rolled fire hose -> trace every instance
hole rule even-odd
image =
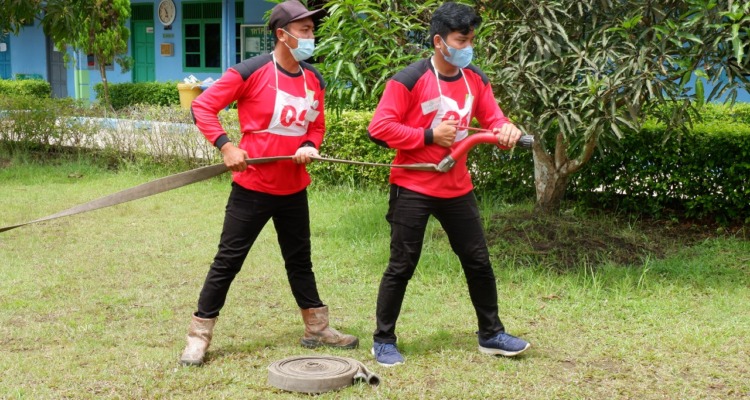
[[[202,167],[165,177],[130,188],[38,219],[4,227],[0,227],[0,232],[11,230],[22,226],[95,210],[150,196],[214,177],[228,171],[227,167],[222,163],[209,166]],[[482,133],[472,135],[462,141],[438,164],[426,163],[408,164],[402,165],[365,162],[318,157],[312,157],[317,161],[358,165],[398,168],[421,171],[447,172],[455,165],[456,161],[467,153],[471,148],[479,143],[497,143],[499,139],[492,133]],[[246,164],[259,164],[284,160],[291,160],[292,156],[269,157],[246,159]],[[525,135],[516,144],[520,147],[530,147],[533,143],[533,136]]]
[[[377,375],[371,372],[360,362],[350,358],[327,356],[297,356],[286,358],[275,362],[268,366],[268,383],[277,388],[287,391],[309,393],[320,393],[337,390],[351,385],[358,382],[364,382],[372,386],[378,386],[381,380]]]

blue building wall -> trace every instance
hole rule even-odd
[[[37,74],[42,76],[47,80],[46,47],[45,35],[36,20],[35,25],[24,29],[16,36],[9,35],[8,39],[10,42],[10,57],[11,73],[13,77],[16,74]]]
[[[183,33],[181,27],[182,16],[181,11],[182,0],[174,0],[177,8],[176,19],[172,25],[172,29],[168,30],[160,23],[156,14],[158,1],[142,0],[133,0],[130,4],[154,4],[155,81],[181,81],[190,75],[202,80],[209,78],[218,79],[223,71],[230,66],[235,64],[234,55],[236,51],[234,22],[235,18],[234,12],[235,0],[223,0],[224,18],[233,22],[229,24],[222,24],[222,43],[227,44],[222,50],[222,72],[184,72],[182,55],[184,51]],[[244,0],[244,16],[241,16],[244,24],[264,24],[263,16],[266,11],[271,9],[275,5],[264,0]],[[132,82],[132,71],[122,73],[120,67],[115,65],[113,70],[107,70],[107,78],[110,83]],[[101,77],[97,70],[88,70],[85,66],[85,55],[79,55],[75,58],[80,61],[76,67],[79,71],[89,71],[88,76],[91,88],[95,85],[102,82]],[[174,56],[161,56],[159,47],[163,43],[171,43],[174,47]],[[75,94],[75,71],[71,68],[68,72],[68,93]],[[93,101],[96,94],[91,90],[89,99]],[[128,55],[132,55],[132,48]]]

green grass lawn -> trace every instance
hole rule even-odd
[[[675,239],[667,250],[627,266],[607,261],[607,253],[579,257],[579,265],[562,269],[528,243],[503,239],[503,230],[496,227],[532,207],[482,201],[498,283],[501,318],[509,331],[533,343],[526,355],[515,359],[488,357],[477,352],[475,319],[460,266],[438,224],[431,222],[421,263],[409,286],[398,328],[399,342],[407,364],[389,369],[378,366],[369,354],[378,284],[388,258],[389,228],[385,220],[386,194],[375,190],[310,187],[314,262],[322,299],[330,306],[333,326],[361,337],[359,350],[307,350],[298,345],[304,326],[289,289],[272,226],[266,226],[236,280],[217,325],[207,364],[201,368],[178,367],[189,318],[218,243],[229,180],[222,177],[126,204],[0,233],[0,399],[98,398],[308,398],[267,386],[267,365],[293,355],[337,355],[359,359],[383,379],[379,388],[358,385],[318,396],[322,399],[374,398],[651,399],[736,399],[750,397],[750,242],[742,235],[722,235],[684,242]],[[161,173],[131,167],[114,172],[84,160],[29,162],[0,156],[0,226],[44,216],[95,198],[157,178]],[[574,215],[577,226],[602,225],[647,246],[665,238],[605,215]]]

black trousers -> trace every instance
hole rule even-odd
[[[459,258],[467,281],[470,296],[478,321],[478,334],[483,338],[488,338],[505,330],[498,316],[497,293],[495,277],[489,258],[489,254],[476,200],[473,192],[456,198],[446,199],[427,196],[392,184],[390,193],[389,210],[386,217],[391,227],[390,261],[379,286],[376,312],[377,326],[373,336],[375,342],[388,343],[396,343],[395,329],[408,283],[415,270],[421,254],[426,226],[430,215],[435,216],[445,230],[452,248]]]
[[[253,244],[269,219],[273,221],[292,293],[299,307],[304,309],[324,306],[319,297],[314,274],[312,270],[308,200],[306,190],[290,195],[279,196],[249,190],[233,183],[226,209],[223,229],[217,253],[208,273],[198,301],[198,310],[195,315],[202,318],[212,318],[218,316],[225,303],[229,287],[242,266]]]

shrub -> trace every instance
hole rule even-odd
[[[663,143],[665,135],[664,127],[653,123],[646,124],[641,131],[627,135],[619,142],[618,148],[605,149],[596,154],[585,170],[577,176],[572,184],[571,194],[592,205],[606,205],[627,211],[662,217],[675,213],[695,218],[711,218],[721,223],[750,221],[750,186],[747,178],[750,174],[750,124],[746,123],[750,107],[740,107],[732,110],[719,106],[706,109],[706,118],[681,135],[675,135]]]
[[[51,97],[51,86],[48,81],[34,79],[30,80],[4,80],[0,79],[0,97],[9,96],[29,96],[42,99]]]
[[[638,132],[630,133],[612,146],[601,148],[583,170],[572,179],[568,192],[570,198],[595,207],[608,207],[660,217],[670,216],[672,212],[694,218],[713,218],[719,222],[750,221],[750,186],[747,179],[750,174],[750,106],[739,106],[731,109],[715,106],[704,109],[704,120],[682,134],[665,141],[664,127],[650,122]],[[171,157],[186,159],[189,166],[221,161],[220,153],[197,131],[188,111],[177,107],[131,106],[105,118],[82,119],[78,116],[97,116],[98,110],[85,107],[72,99],[39,99],[27,96],[0,96],[0,109],[6,118],[0,119],[0,142],[52,146],[103,147],[119,156],[155,160]],[[512,201],[534,197],[532,153],[527,150],[502,151],[491,145],[480,145],[469,152],[469,164],[477,192]],[[396,152],[379,146],[368,140],[367,129],[373,112],[343,111],[340,115],[326,114],[327,134],[320,151],[322,157],[380,163],[391,163]],[[324,162],[316,162],[308,167],[316,183],[387,187],[390,169]],[[234,142],[239,143],[239,124],[236,109],[219,113],[220,121]]]
[[[750,174],[750,105],[740,104],[731,107],[713,105],[703,108],[702,121],[681,135],[674,134],[665,142],[665,127],[648,122],[640,132],[630,133],[612,147],[602,148],[582,172],[574,176],[569,189],[569,197],[592,206],[614,207],[625,211],[660,217],[672,215],[713,219],[721,223],[750,221],[750,185],[747,178]],[[468,162],[477,192],[511,201],[533,198],[535,194],[533,154],[527,150],[502,151],[491,145],[480,145],[471,150]],[[339,119],[330,112],[327,121],[328,133],[321,149],[321,155],[332,158],[388,163],[394,158],[394,151],[381,148],[368,140],[366,128],[373,113],[344,111]],[[317,179],[327,183],[353,183],[363,185],[386,185],[389,169],[314,162],[310,169]]]
[[[109,91],[113,109],[119,109],[140,104],[163,106],[179,105],[179,93],[177,89],[177,82],[172,81],[166,82],[151,82],[125,83],[109,84]],[[100,82],[93,86],[98,100],[104,98],[103,86]]]
[[[380,163],[390,163],[395,155],[394,151],[379,146],[368,139],[367,128],[372,117],[372,112],[366,111],[342,111],[338,117],[332,113],[326,113],[326,135],[320,151],[322,157]],[[326,162],[318,162],[310,165],[308,169],[318,182],[332,184],[338,184],[345,183],[363,186],[386,186],[388,182],[389,169],[384,167],[377,168]]]
[[[468,162],[476,191],[481,193],[490,194],[495,197],[510,201],[533,198],[535,194],[534,179],[534,168],[533,155],[531,149],[514,149],[510,151],[500,150],[497,146],[485,145],[480,145],[469,151]]]
[[[712,104],[700,109],[696,119],[696,120],[704,123],[717,122],[739,123],[742,124],[750,125],[750,103],[736,103],[732,106],[721,104]]]
[[[0,98],[0,110],[7,115],[7,120],[0,124],[0,140],[20,146],[42,146],[47,147],[59,145],[74,146],[80,146],[92,132],[85,122],[78,117],[91,114],[91,110],[86,107],[82,102],[69,98],[56,99],[50,98],[39,98],[31,96],[9,96]]]

